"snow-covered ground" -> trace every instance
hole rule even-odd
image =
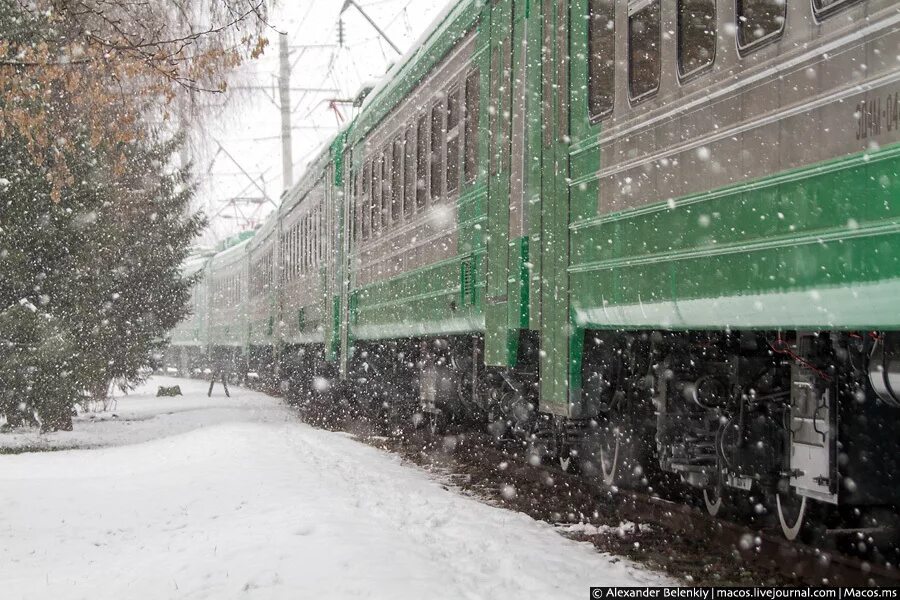
[[[305,426],[274,398],[235,388],[226,400],[219,385],[209,401],[203,383],[158,378],[118,403],[115,419],[78,420],[75,433],[60,433],[40,442],[37,435],[0,435],[0,444],[67,447],[82,444],[106,447],[0,456],[0,599],[35,598],[290,598],[585,598],[591,585],[652,585],[673,583],[630,563],[598,554],[591,545],[566,539],[551,526],[456,493],[427,472],[401,463],[400,459],[347,437]],[[186,397],[154,399],[155,386],[180,384]]]

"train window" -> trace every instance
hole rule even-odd
[[[649,3],[645,3],[631,13],[628,20],[629,32],[629,76],[630,92],[632,99],[639,100],[652,94],[659,88],[661,59],[660,44],[661,35],[660,14],[660,0],[654,0]]]
[[[302,247],[303,259],[303,272],[307,273],[311,270],[312,258],[311,252],[312,242],[312,214],[310,211],[304,218],[303,249]]]
[[[361,230],[361,224],[360,220],[361,210],[361,189],[362,171],[360,170],[356,175],[353,182],[351,199],[351,204],[353,212],[353,238],[356,242],[360,242]]]
[[[318,245],[317,243],[318,259],[317,264],[321,266],[323,264],[326,253],[326,244],[327,240],[325,228],[325,221],[326,213],[324,204],[320,204],[319,219],[317,224],[318,226]]]
[[[443,164],[443,155],[445,135],[444,124],[444,110],[442,104],[438,103],[433,106],[431,114],[431,158],[430,189],[432,201],[438,201],[442,195],[442,188],[444,171]]]
[[[280,277],[282,282],[286,282],[287,278],[288,254],[288,236],[286,235],[281,239],[280,250],[280,260],[281,268]]]
[[[299,243],[298,248],[298,263],[299,267],[298,271],[302,276],[306,271],[306,219],[305,216],[301,218],[298,239]]]
[[[322,219],[323,211],[320,203],[316,212],[315,229],[315,258],[314,262],[317,268],[321,263],[321,248],[323,236],[322,233]]]
[[[320,264],[321,260],[321,242],[322,238],[321,231],[321,214],[322,216],[321,205],[315,211],[314,215],[313,263],[317,268]]]
[[[292,228],[289,228],[286,234],[285,245],[284,272],[284,278],[286,281],[291,279],[291,270],[293,262],[292,251]]]
[[[290,275],[289,279],[293,280],[297,272],[297,266],[299,227],[299,223],[294,223],[291,228],[290,237],[290,252],[291,256],[290,263]]]
[[[678,58],[679,74],[683,79],[699,73],[713,64],[716,50],[716,9],[715,0],[679,0],[677,13],[678,17]]]
[[[404,169],[405,187],[403,211],[407,218],[413,214],[416,190],[416,171],[414,133],[414,129],[410,126],[406,132],[403,146],[404,150]]]
[[[467,181],[474,181],[477,175],[478,146],[479,142],[478,130],[480,91],[480,72],[477,70],[470,73],[466,79],[465,90],[464,164],[464,174]]]
[[[386,148],[381,154],[379,172],[379,178],[381,186],[381,204],[380,211],[382,228],[385,229],[390,225],[390,204],[391,200],[389,187],[390,179],[390,167],[389,163],[391,148]]]
[[[598,121],[612,113],[614,102],[615,72],[615,0],[591,0],[589,7],[589,48],[590,52],[589,69],[589,114],[592,122]]]
[[[309,272],[311,264],[311,260],[310,249],[311,245],[310,241],[312,233],[311,228],[311,213],[307,213],[303,219],[303,231],[302,238],[303,244],[301,250],[302,270],[304,274]]]
[[[457,87],[448,93],[447,111],[447,151],[445,177],[447,193],[455,192],[459,186],[459,158],[460,132],[460,91]]]
[[[371,210],[370,200],[371,196],[370,191],[371,187],[370,183],[371,179],[371,162],[365,162],[363,168],[363,172],[362,193],[360,203],[360,207],[361,235],[363,240],[369,239],[371,217],[370,216]]]
[[[360,207],[361,199],[360,194],[361,186],[362,172],[360,171],[354,176],[352,183],[351,196],[352,200],[350,204],[352,211],[351,221],[352,219],[353,234],[352,239],[358,242],[360,238],[360,225],[359,221],[361,212]]]
[[[419,119],[417,127],[417,147],[416,168],[417,172],[416,189],[416,206],[417,210],[425,209],[427,196],[426,175],[428,166],[427,147],[428,136],[427,121],[427,116],[423,115]]]
[[[313,270],[318,264],[318,256],[317,249],[319,237],[318,234],[318,209],[316,206],[310,216],[310,265]]]
[[[447,146],[446,184],[448,194],[452,193],[458,190],[459,186],[459,143],[460,141],[458,131],[457,133],[448,139]]]
[[[779,37],[783,29],[786,16],[786,6],[787,0],[737,0],[737,18],[739,47],[743,50],[766,42]]]
[[[391,219],[393,223],[399,222],[402,213],[403,191],[403,142],[399,136],[393,143],[393,153],[391,167],[392,184],[391,189]]]
[[[308,216],[308,229],[307,252],[308,257],[307,260],[308,271],[311,272],[315,264],[315,223],[316,219],[315,210],[313,207]]]
[[[316,226],[316,218],[315,209],[312,209],[308,216],[308,233],[307,250],[308,256],[307,261],[308,267],[308,271],[312,271],[315,264]]]
[[[325,221],[326,213],[324,203],[320,205],[318,225],[318,242],[317,246],[318,252],[318,257],[317,264],[321,265],[325,256],[326,248],[326,239],[327,241],[325,226]]]
[[[301,222],[299,219],[294,227],[293,252],[293,257],[294,255],[292,272],[294,277],[298,276],[300,269],[300,238]]]
[[[305,214],[301,221],[301,228],[300,239],[301,243],[300,248],[300,270],[301,274],[305,274],[307,270],[308,249],[307,245],[308,235],[308,220]]]
[[[828,16],[844,7],[854,4],[861,0],[814,0],[814,6],[815,12],[818,17],[824,17]]]
[[[380,230],[381,224],[381,209],[382,193],[383,189],[382,184],[382,167],[383,161],[382,157],[378,157],[373,163],[372,182],[371,207],[372,231],[373,237]]]
[[[312,234],[311,235],[311,263],[314,267],[318,267],[319,263],[319,254],[320,232],[319,228],[320,212],[318,205],[312,214],[311,221]]]

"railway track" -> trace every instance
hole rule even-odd
[[[777,532],[712,516],[696,507],[635,490],[615,490],[547,463],[531,464],[527,459],[527,449],[519,442],[499,443],[487,432],[457,431],[437,436],[422,428],[392,426],[389,435],[378,435],[366,418],[349,419],[339,424],[316,418],[309,421],[355,434],[361,441],[398,454],[421,466],[439,471],[456,486],[490,502],[525,513],[552,524],[590,523],[608,531],[625,521],[633,524],[625,531],[603,534],[565,533],[571,537],[592,543],[600,550],[643,562],[679,577],[691,585],[900,586],[900,570],[894,565],[877,563],[845,554],[834,548],[819,548],[786,540]]]

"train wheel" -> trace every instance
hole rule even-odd
[[[781,494],[783,493],[776,493],[776,505],[779,522],[784,535],[788,540],[793,541],[797,539],[803,528],[806,517],[807,509],[807,498],[793,493]]]
[[[622,435],[618,427],[608,424],[601,430],[599,449],[599,464],[602,477],[605,484],[609,486],[615,485],[619,478],[618,473],[621,461],[621,441]]]
[[[720,485],[716,485],[708,486],[703,489],[703,497],[705,506],[708,514],[714,517],[718,515],[723,507],[723,491]]]

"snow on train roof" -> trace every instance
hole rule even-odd
[[[190,277],[203,270],[206,265],[212,257],[210,256],[193,256],[187,258],[181,266],[181,272],[186,277]]]
[[[229,261],[237,257],[243,256],[253,237],[251,237],[219,253],[212,258],[211,261],[218,264]]]
[[[298,181],[287,193],[283,195],[281,203],[278,210],[273,215],[281,215],[289,211],[297,204],[301,202],[307,191],[314,186],[317,181],[323,176],[323,169],[331,160],[331,148],[340,135],[327,140],[318,151],[314,158],[309,161],[303,174]]]
[[[268,215],[263,223],[256,231],[254,236],[248,240],[250,243],[250,250],[251,252],[268,242],[270,237],[276,229],[277,225],[277,216],[279,212],[279,208],[277,208]]]
[[[416,55],[425,50],[430,39],[440,32],[443,24],[451,20],[450,16],[456,11],[461,11],[476,0],[450,0],[420,36],[398,60],[394,64],[378,82],[366,98],[362,106],[363,112],[373,102],[396,80],[403,69],[412,62]]]
[[[484,6],[484,0],[458,0],[448,4],[402,58],[390,69],[367,97],[350,133],[352,144],[366,136],[370,130],[383,120],[404,98],[416,88],[419,82],[447,53],[435,57],[431,51],[453,31],[454,26],[467,30],[480,13],[473,9]],[[390,94],[399,88],[403,96],[392,101]],[[453,38],[455,42],[461,34],[462,30]],[[410,89],[403,89],[403,85],[408,85]],[[421,72],[416,71],[421,66]]]

